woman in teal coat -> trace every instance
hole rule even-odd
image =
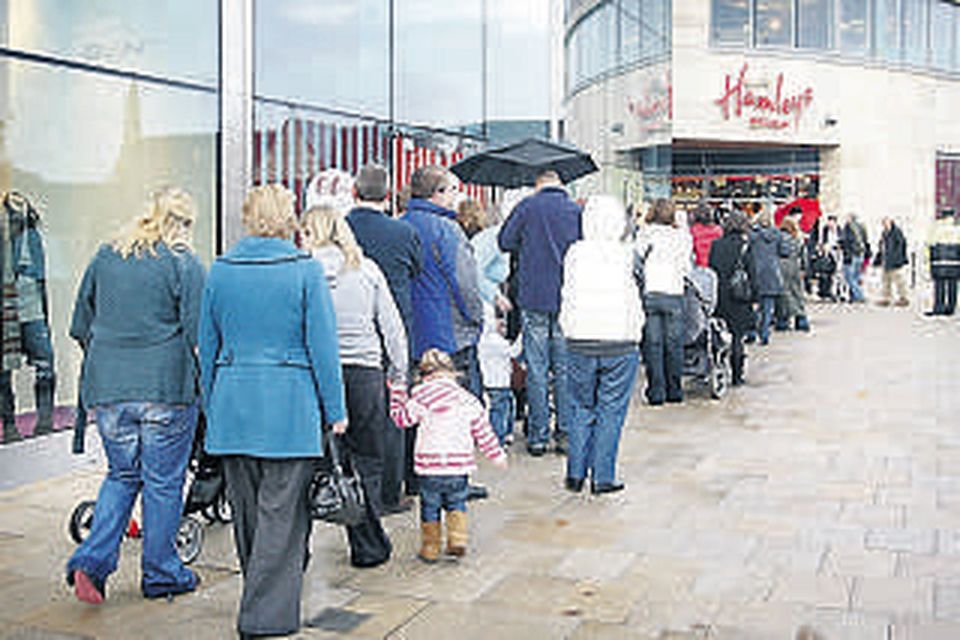
[[[213,264],[202,299],[199,346],[202,390],[207,414],[206,450],[223,457],[228,497],[233,511],[235,540],[244,582],[237,627],[242,636],[295,634],[300,625],[300,596],[311,523],[306,499],[314,458],[322,456],[321,425],[329,425],[339,434],[347,429],[336,320],[331,298],[320,264],[290,241],[297,225],[291,192],[276,184],[253,188],[244,203],[243,220],[248,235]]]

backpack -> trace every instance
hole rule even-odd
[[[753,290],[747,270],[743,260],[749,245],[745,240],[743,243],[728,284],[730,294],[733,300],[739,302],[751,302],[753,299]]]

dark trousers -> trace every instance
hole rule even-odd
[[[300,606],[303,572],[312,522],[308,512],[307,491],[315,463],[310,459],[269,459],[244,456],[226,456],[224,462],[227,495],[232,509],[235,542],[243,577],[243,588],[237,625],[240,633],[274,635],[295,633],[300,627]]]
[[[350,464],[354,465],[361,476],[367,500],[367,518],[359,524],[347,528],[352,565],[360,567],[376,566],[389,558],[392,550],[390,542],[380,523],[380,515],[382,507],[382,479],[384,468],[384,434],[387,427],[396,428],[388,424],[389,417],[386,406],[384,372],[378,368],[355,366],[343,366],[343,376],[349,425],[344,440]]]
[[[950,278],[934,278],[934,287],[935,299],[933,313],[939,315],[953,315],[955,311],[957,300],[957,280]]]
[[[382,504],[386,506],[395,506],[400,502],[402,484],[404,480],[405,470],[405,458],[406,448],[404,432],[394,424],[388,414],[385,419],[385,427],[383,433],[383,449]]]
[[[744,336],[743,332],[731,331],[731,337],[732,341],[731,346],[731,363],[733,382],[738,383],[743,382],[744,376],[745,351]]]
[[[644,305],[646,316],[643,337],[643,356],[647,378],[646,398],[651,404],[660,404],[665,400],[677,402],[682,400],[683,342],[683,296],[651,293],[644,296]]]
[[[456,352],[452,356],[452,360],[460,375],[460,379],[461,385],[483,402],[483,386],[476,346],[470,346]]]

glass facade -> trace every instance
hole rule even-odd
[[[659,61],[669,56],[671,47],[672,5],[671,0],[607,0],[598,4],[568,28],[566,38],[566,94],[571,94],[603,78],[630,68]],[[571,6],[568,2],[567,16],[571,17]]]
[[[502,141],[519,134],[548,135],[549,67],[548,0],[529,2],[536,28],[518,21],[517,10],[509,0],[465,0],[453,3],[418,0],[249,0],[252,16],[248,37],[232,38],[229,52],[220,52],[221,17],[244,6],[244,0],[165,0],[153,3],[122,0],[0,0],[0,203],[28,201],[45,250],[28,258],[45,263],[46,311],[55,356],[57,428],[72,424],[81,353],[67,333],[75,294],[82,272],[99,245],[118,236],[142,210],[149,193],[169,184],[187,189],[196,201],[195,247],[207,265],[223,247],[224,217],[238,212],[221,212],[224,189],[242,192],[249,185],[226,183],[221,144],[223,108],[229,101],[244,100],[254,118],[241,143],[251,150],[248,168],[253,183],[281,181],[301,196],[308,181],[319,171],[333,166],[352,171],[371,160],[392,166],[397,183],[408,179],[413,167],[429,162],[449,164],[487,141],[490,116],[513,121],[497,130]],[[238,97],[221,93],[221,53],[250,55],[252,95]],[[26,361],[13,373],[18,423],[24,433],[31,432],[35,370]],[[510,92],[487,77],[509,67],[509,81],[524,91]],[[21,227],[0,224],[0,255],[14,236],[2,231]]]
[[[798,49],[836,53],[852,58],[867,59],[950,72],[960,72],[960,3],[949,0],[711,0],[711,45],[721,47]]]

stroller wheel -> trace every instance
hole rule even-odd
[[[729,388],[732,377],[732,373],[729,349],[724,348],[717,353],[715,362],[710,372],[709,380],[711,397],[715,399],[721,399],[726,393]]]
[[[81,544],[89,534],[92,524],[95,505],[95,501],[91,500],[85,500],[78,504],[76,508],[72,512],[69,523],[69,534],[72,540],[77,544]]]
[[[177,552],[181,560],[185,564],[190,564],[198,557],[202,548],[203,538],[203,528],[200,522],[191,516],[185,516],[181,519],[176,538],[176,546]]]
[[[216,501],[212,508],[213,514],[216,520],[220,523],[227,524],[232,522],[232,510],[229,502],[227,499],[225,492],[221,492],[218,496]]]

